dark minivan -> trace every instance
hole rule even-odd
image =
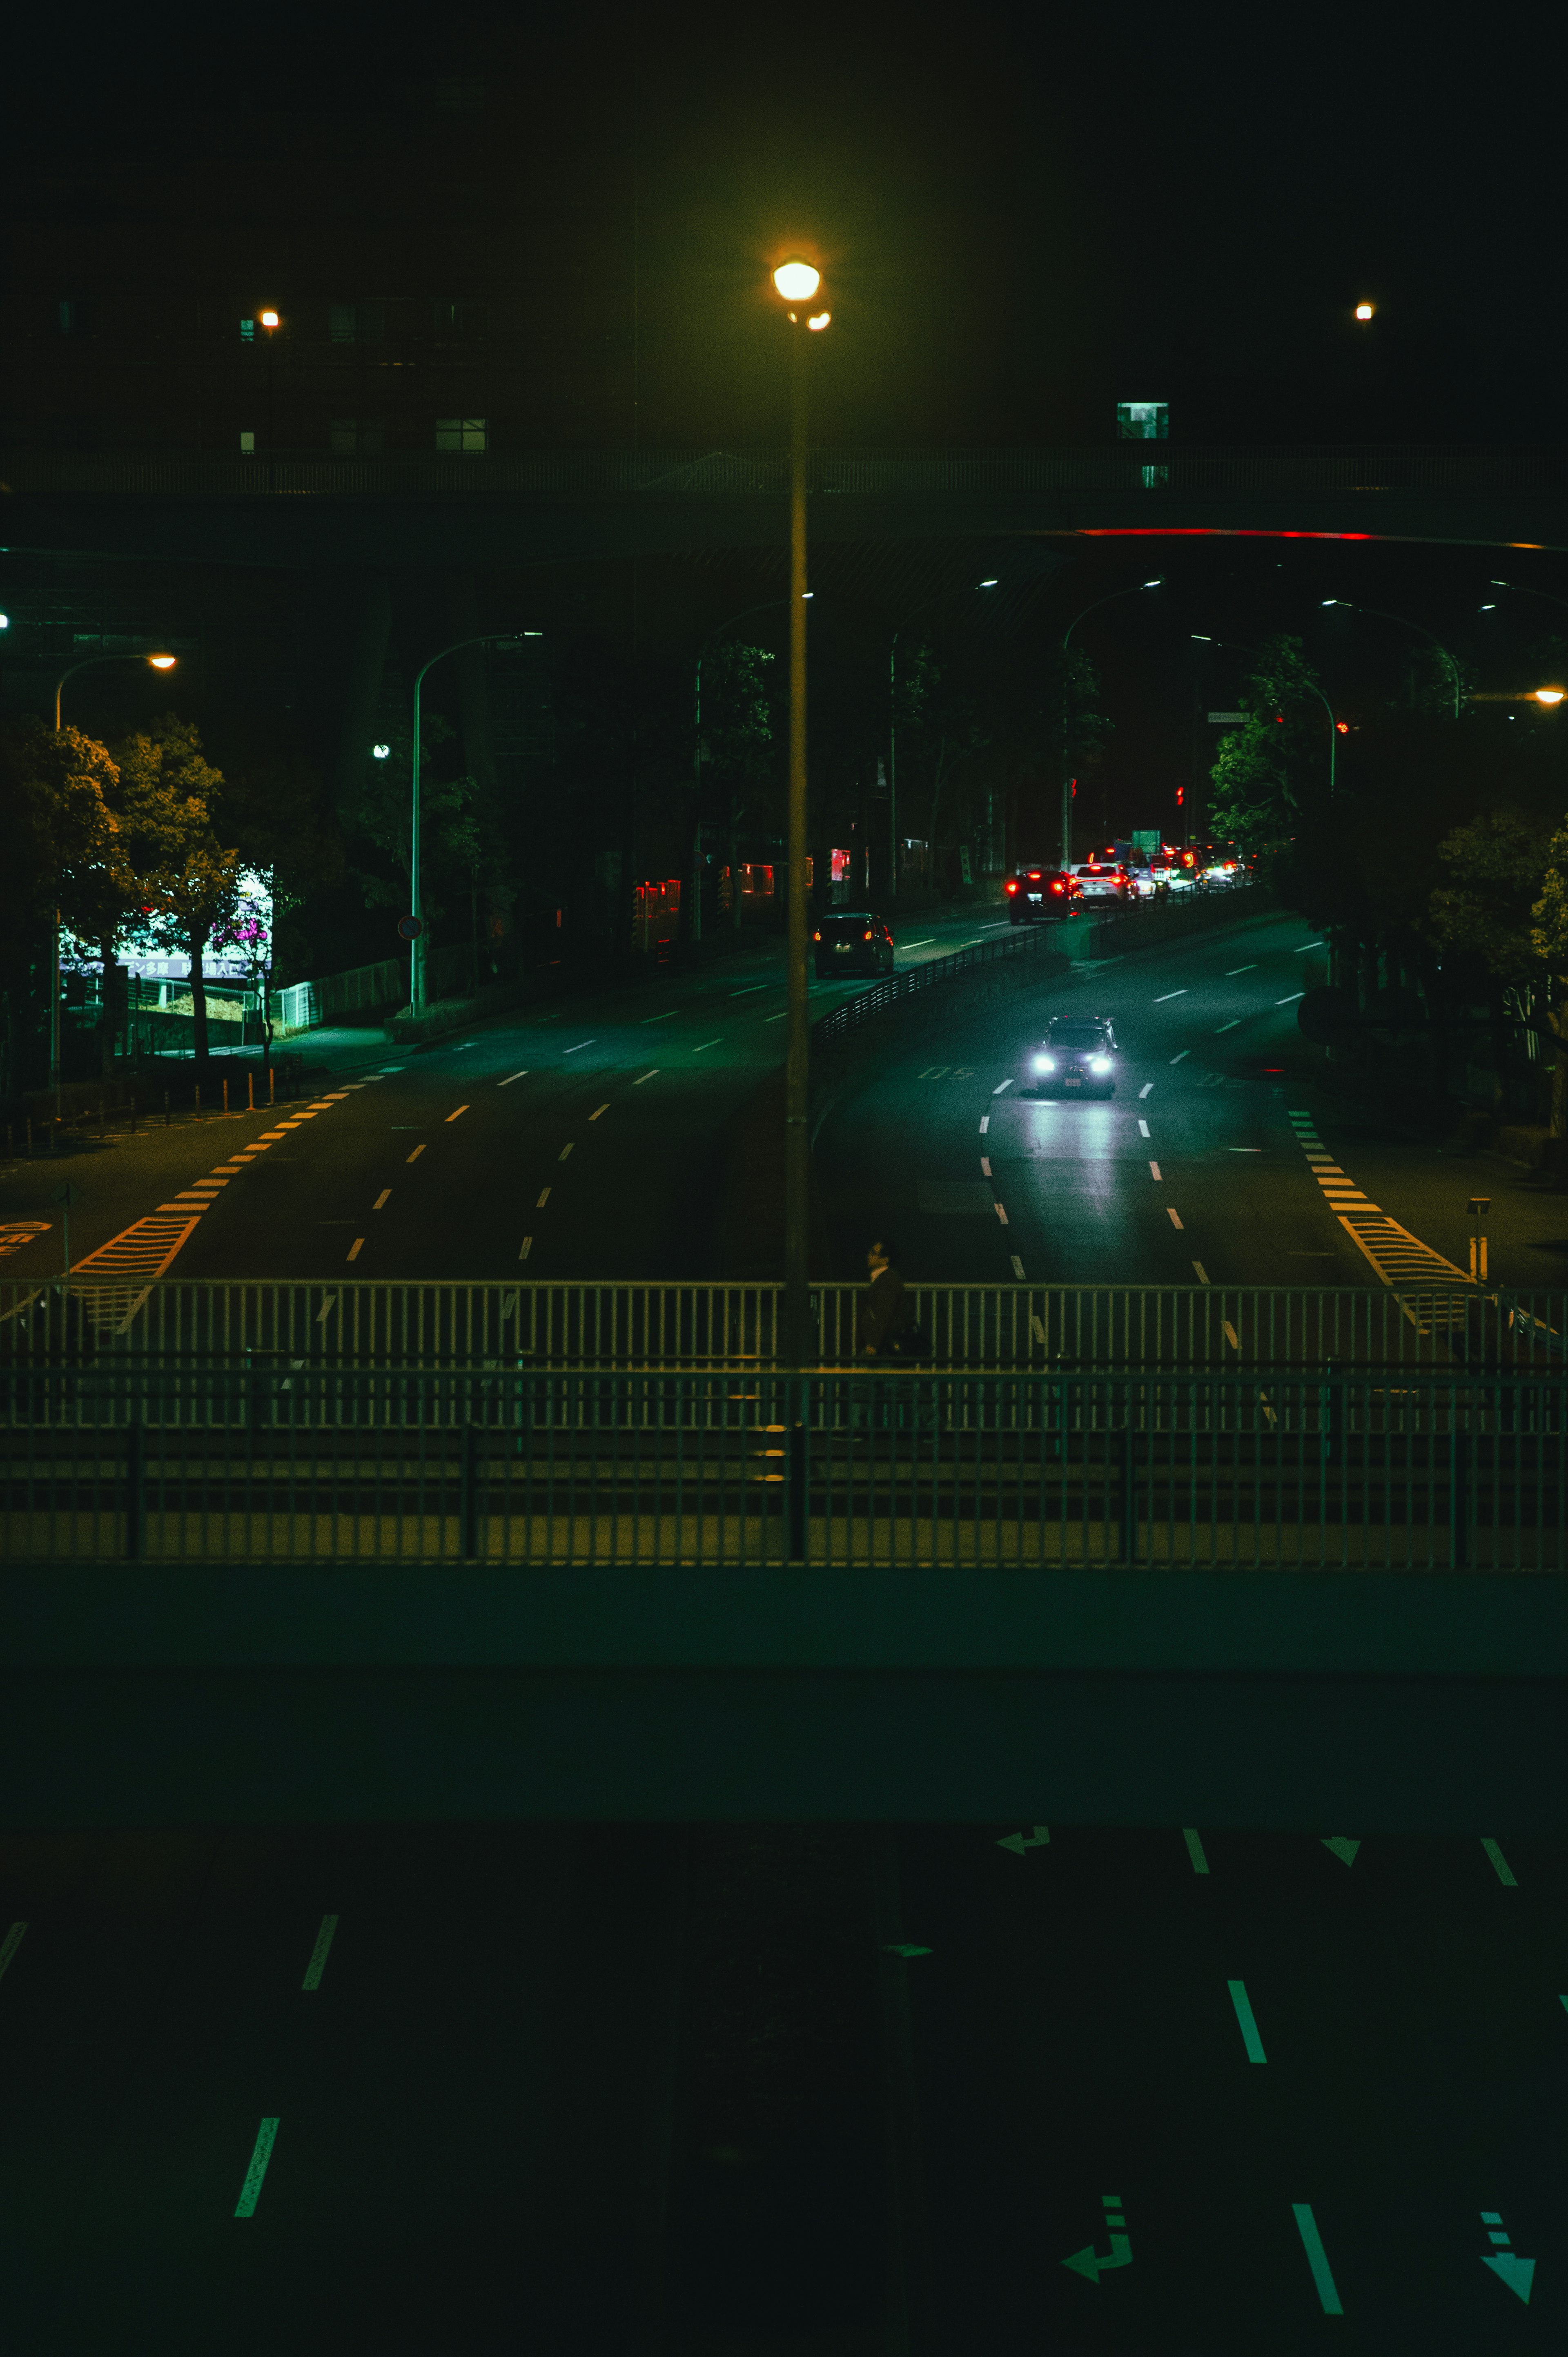
[[[823,916],[812,931],[816,973],[819,978],[854,974],[891,973],[894,963],[894,939],[885,920],[879,913],[835,910]]]

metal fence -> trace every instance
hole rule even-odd
[[[393,958],[274,989],[271,1002],[274,1024],[289,1030],[323,1024],[340,1015],[376,1009],[397,1010],[407,1003],[409,982],[406,962]],[[470,945],[458,943],[431,950],[427,961],[426,987],[432,998],[444,997],[473,985],[476,956]]]
[[[15,1418],[0,1434],[0,1553],[14,1561],[474,1562],[515,1566],[909,1566],[1052,1568],[1081,1566],[1563,1569],[1568,1451],[1568,1382],[1548,1379],[1332,1372],[1166,1376],[706,1372],[645,1374],[496,1369],[382,1379],[306,1371],[186,1370],[179,1398],[199,1379],[209,1407],[199,1429],[166,1409],[167,1371],[120,1368],[13,1377],[13,1405],[71,1386],[76,1415]]]
[[[1166,904],[1140,903],[1099,918],[1081,909],[1058,923],[1022,926],[992,942],[974,944],[909,968],[839,1004],[812,1023],[812,1047],[830,1048],[888,1008],[974,969],[1057,952],[1080,958],[1115,955],[1222,924],[1235,924],[1271,907],[1270,897],[1259,888],[1219,888]]]
[[[323,1368],[381,1374],[507,1366],[632,1369],[774,1366],[782,1333],[781,1287],[761,1284],[255,1282],[166,1278],[149,1283],[75,1276],[67,1284],[0,1284],[0,1420],[15,1414],[13,1374],[109,1362]],[[1480,1370],[1528,1375],[1564,1370],[1568,1294],[1452,1286],[1330,1287],[1051,1286],[1023,1283],[992,1286],[915,1285],[908,1295],[936,1369],[1234,1372],[1253,1367],[1312,1371],[1329,1366]],[[862,1286],[831,1283],[812,1291],[819,1364],[853,1366]],[[188,1412],[199,1422],[203,1410],[198,1392]]]

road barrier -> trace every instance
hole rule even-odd
[[[11,1421],[0,1434],[0,1555],[31,1562],[460,1562],[544,1566],[1088,1567],[1562,1570],[1568,1469],[1568,1381],[1360,1370],[1167,1375],[706,1372],[650,1373],[500,1368],[427,1372],[124,1366],[13,1375]],[[73,1415],[53,1413],[69,1388]]]
[[[0,1417],[10,1414],[13,1373],[122,1359],[145,1362],[426,1371],[510,1365],[635,1369],[775,1364],[781,1330],[781,1287],[764,1284],[254,1282],[110,1275],[49,1284],[0,1284]],[[994,1286],[914,1285],[908,1297],[937,1368],[1235,1371],[1240,1368],[1468,1367],[1529,1374],[1562,1369],[1568,1331],[1568,1294],[1448,1286],[1331,1287],[1048,1286],[1022,1283]],[[862,1286],[822,1284],[811,1294],[821,1364],[853,1364]]]

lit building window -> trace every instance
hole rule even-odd
[[[1117,430],[1119,439],[1168,439],[1169,404],[1162,401],[1135,401],[1117,403]]]
[[[239,438],[241,455],[253,455],[255,447],[255,435],[253,430],[241,430]]]
[[[438,452],[457,452],[484,453],[487,448],[487,421],[482,418],[436,419],[435,425],[435,447]]]
[[[382,455],[384,447],[384,422],[379,419],[364,420],[334,418],[330,421],[328,444],[334,456],[374,457]]]

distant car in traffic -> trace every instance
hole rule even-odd
[[[813,931],[815,970],[819,979],[891,973],[894,965],[894,939],[886,920],[878,911],[854,912],[835,910],[823,914]]]
[[[1178,892],[1190,892],[1197,888],[1197,878],[1193,866],[1184,863],[1179,856],[1165,857],[1152,863],[1151,869],[1158,889]]]
[[[1041,1096],[1057,1094],[1112,1096],[1115,1092],[1116,1047],[1112,1025],[1109,1018],[1063,1016],[1052,1019],[1037,1051],[1033,1055],[1024,1085]]]
[[[1078,883],[1070,871],[1042,865],[1023,865],[1005,879],[1004,892],[1010,920],[1015,924],[1055,921],[1070,914],[1079,897]]]
[[[1115,862],[1090,861],[1075,866],[1073,874],[1083,898],[1112,899],[1122,902],[1133,897],[1129,870]]]

